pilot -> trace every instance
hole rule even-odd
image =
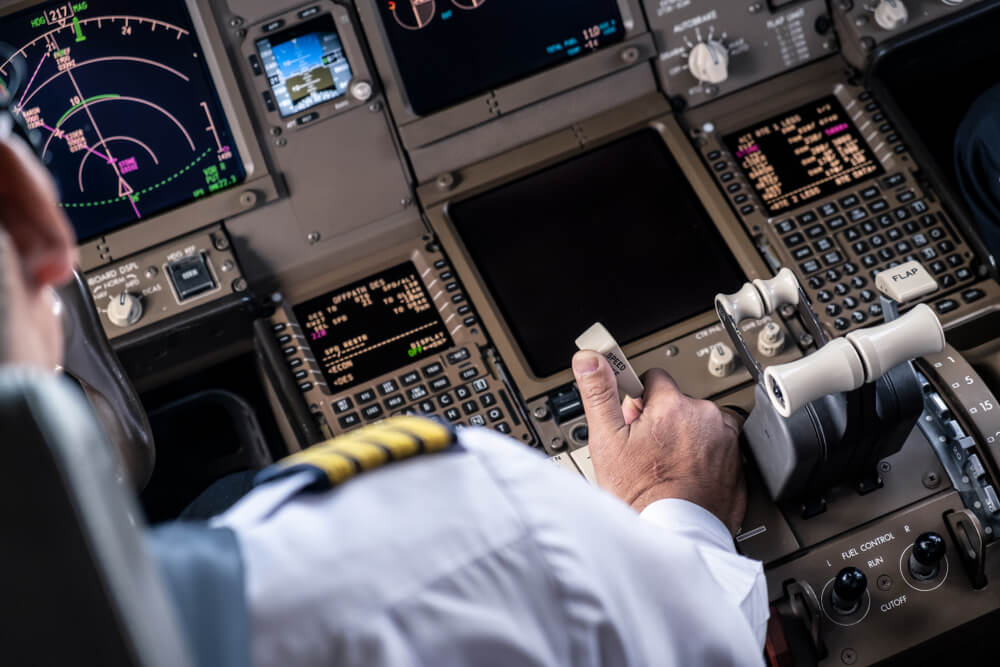
[[[733,538],[745,511],[746,495],[737,442],[740,420],[709,402],[686,398],[664,370],[647,372],[643,398],[619,403],[614,373],[600,354],[584,351],[571,361],[588,417],[597,488],[551,464],[521,444],[488,429],[458,429],[422,417],[399,417],[301,453],[263,473],[255,490],[209,524],[172,525],[158,530],[149,543],[163,564],[200,664],[311,665],[681,665],[760,665],[769,607],[761,564],[736,554]],[[61,360],[61,335],[49,288],[68,279],[76,259],[73,238],[48,175],[23,141],[0,128],[0,363],[27,365],[49,373]],[[348,479],[332,462],[331,450],[361,447],[404,448],[418,438],[431,453],[397,461]],[[213,547],[229,551],[239,564],[234,596],[199,558]]]

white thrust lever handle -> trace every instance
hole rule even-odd
[[[932,308],[925,304],[919,304],[906,314],[893,321],[877,326],[851,332],[846,337],[857,350],[864,365],[867,381],[874,381],[896,366],[912,359],[942,352],[945,346],[945,336],[943,328]]]

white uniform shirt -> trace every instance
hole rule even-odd
[[[648,506],[641,522],[630,507],[549,463],[517,442],[485,429],[460,430],[459,449],[388,465],[323,493],[297,493],[309,479],[301,474],[261,487],[216,521],[235,530],[245,561],[254,663],[259,666],[549,666],[646,665],[651,666],[760,665],[768,609],[762,564],[737,555],[725,526],[710,513],[686,501],[664,500]]]

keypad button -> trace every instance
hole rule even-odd
[[[439,277],[442,281],[447,281],[452,280],[453,276],[454,277],[452,272],[450,271],[445,271],[440,274]]]
[[[935,304],[935,307],[940,314],[946,314],[959,308],[960,304],[954,299],[946,299]]]
[[[341,428],[346,429],[352,428],[361,424],[361,417],[356,413],[351,413],[343,416],[338,419]]]
[[[852,249],[856,254],[861,255],[866,253],[869,251],[870,247],[868,243],[864,241],[858,241],[852,245]]]
[[[825,265],[829,266],[841,263],[843,261],[843,257],[839,251],[833,251],[825,253],[822,257]]]
[[[478,404],[474,401],[466,401],[462,406],[463,411],[468,415],[476,413],[479,409]]]
[[[783,241],[787,247],[792,248],[805,242],[804,236],[800,233],[797,232],[784,237]]]
[[[430,382],[431,391],[435,392],[435,393],[446,389],[451,386],[450,380],[446,377],[439,377]]]
[[[882,317],[882,307],[880,303],[874,303],[869,306],[868,313],[873,317]]]
[[[471,306],[467,304],[466,304],[464,305],[463,305],[457,309],[457,313],[460,315],[465,315],[471,312]]]
[[[842,331],[848,329],[850,325],[849,321],[843,318],[838,318],[834,320],[834,327],[838,330]]]
[[[362,408],[362,415],[366,421],[372,421],[381,418],[384,413],[382,407],[377,404],[372,404]]]
[[[893,214],[897,220],[903,221],[908,219],[913,216],[910,211],[906,208],[898,208],[893,211]]]
[[[449,393],[444,393],[437,396],[437,402],[443,409],[454,404],[454,399]]]
[[[886,237],[891,241],[897,241],[902,238],[903,232],[899,229],[894,227],[886,231]]]
[[[396,395],[389,398],[385,401],[385,405],[388,410],[395,410],[402,407],[405,403],[405,398],[401,395]]]
[[[869,112],[876,112],[878,111],[878,107],[877,103],[873,102],[869,102],[865,107],[865,110]]]
[[[722,172],[727,168],[727,164],[724,160],[722,161],[718,161],[713,164],[713,168],[718,172]]]
[[[924,215],[920,217],[920,223],[926,228],[934,225],[938,221],[931,215]]]
[[[861,231],[866,235],[874,234],[877,230],[875,223],[871,221],[865,221],[861,226]]]
[[[334,413],[339,415],[344,413],[351,409],[354,405],[352,400],[349,398],[343,398],[336,401],[333,405]]]
[[[810,239],[815,239],[823,236],[826,232],[825,228],[821,225],[815,225],[806,229],[806,233]]]
[[[924,213],[928,210],[928,206],[925,201],[919,200],[914,202],[910,205],[910,209],[914,214],[919,215]]]
[[[901,241],[895,245],[895,251],[902,255],[909,253],[912,247],[909,243],[905,241]]]
[[[915,193],[911,190],[907,190],[897,195],[897,200],[901,203],[905,203],[911,201],[916,197]]]
[[[297,368],[303,364],[303,360],[300,358],[296,358],[289,361],[288,364],[291,369]]]
[[[447,354],[447,359],[450,364],[456,364],[469,359],[470,355],[468,348],[460,348]]]
[[[814,211],[808,211],[801,214],[796,217],[800,225],[808,225],[813,223],[817,221],[818,217]]]
[[[946,289],[950,288],[956,285],[957,281],[953,275],[949,274],[945,274],[938,277],[938,282],[941,288]]]
[[[954,245],[950,240],[945,240],[938,243],[938,250],[942,253],[951,253],[954,249]]]
[[[747,194],[742,193],[737,195],[733,199],[734,203],[738,205],[746,202],[749,198]]]
[[[374,391],[370,389],[367,389],[360,392],[355,395],[355,400],[360,404],[368,403],[375,400],[376,396]]]
[[[878,260],[872,255],[866,255],[861,260],[864,267],[870,269],[878,265]]]
[[[462,370],[459,375],[462,380],[469,380],[476,377],[480,373],[476,367],[470,367]]]
[[[294,374],[294,378],[297,380],[301,380],[307,377],[308,377],[309,374],[307,370],[300,370]]]
[[[847,295],[850,291],[849,287],[843,283],[839,283],[835,285],[835,291],[838,296],[843,296]]]
[[[916,234],[912,237],[913,245],[919,248],[920,247],[926,246],[929,242],[924,234]]]
[[[463,320],[463,325],[467,327],[470,327],[476,324],[476,320],[475,317],[468,317]]]
[[[272,329],[275,333],[279,333],[287,328],[287,324],[279,322],[280,323],[273,324]]]
[[[468,387],[463,385],[455,389],[455,395],[458,400],[463,401],[468,399],[472,396],[472,392]]]
[[[878,253],[879,258],[884,262],[888,262],[895,258],[895,252],[891,249],[886,247],[879,250]]]
[[[819,271],[821,267],[818,261],[814,260],[810,260],[800,264],[799,267],[802,273],[807,275]]]
[[[893,188],[903,184],[905,181],[905,177],[903,173],[897,172],[886,177],[883,181],[884,187],[889,188]]]
[[[287,356],[292,356],[298,352],[297,347],[293,346],[283,348],[283,353]]]
[[[826,313],[830,316],[835,316],[841,313],[841,308],[838,304],[832,303],[826,305]]]
[[[839,202],[842,208],[850,208],[855,206],[859,204],[860,202],[859,198],[855,195],[851,194],[840,199]]]
[[[858,228],[850,228],[845,233],[845,237],[848,242],[853,242],[858,240],[862,238],[862,234]]]
[[[843,265],[842,270],[845,275],[851,276],[857,273],[859,269],[856,265],[850,262],[848,262]]]
[[[860,194],[863,199],[868,200],[878,196],[880,193],[879,187],[872,185],[861,190]]]
[[[484,378],[480,378],[472,383],[472,387],[477,393],[481,393],[489,389],[488,381]]]
[[[487,411],[486,416],[489,421],[493,423],[500,421],[503,417],[503,412],[498,408],[492,408]]]
[[[851,315],[852,320],[857,324],[862,324],[867,320],[867,316],[864,312],[860,311],[854,311]]]
[[[906,151],[906,149],[905,145],[901,144],[895,146],[894,151],[895,153],[900,154]]]
[[[860,276],[854,276],[850,282],[851,286],[855,289],[861,289],[865,287],[867,283],[866,279]]]
[[[868,240],[873,248],[878,248],[883,246],[886,242],[884,237],[879,234],[875,234]]]
[[[960,266],[963,262],[962,256],[954,254],[947,257],[947,261],[950,267],[955,267]]]
[[[741,215],[748,215],[752,213],[755,209],[756,208],[752,205],[745,205],[747,206],[743,206],[740,210]]]
[[[456,304],[463,303],[465,300],[465,296],[462,294],[456,294],[452,296],[452,302]]]
[[[955,274],[957,279],[960,281],[964,281],[972,278],[972,273],[970,269],[964,267],[957,270]]]
[[[313,383],[309,382],[304,382],[306,383],[301,383],[299,386],[300,391],[305,392],[311,391],[310,390],[314,387]]]
[[[815,249],[819,252],[826,252],[830,250],[834,247],[832,241],[828,238],[823,238],[813,244]]]
[[[452,282],[445,285],[445,290],[448,292],[453,292],[458,290],[459,286],[457,282]]]
[[[942,228],[932,228],[928,233],[929,238],[935,241],[938,241],[945,238],[945,234]]]
[[[818,276],[814,276],[808,279],[808,284],[812,289],[816,290],[821,289],[825,285],[825,281],[822,277]]]
[[[795,223],[789,219],[776,223],[775,228],[778,232],[778,233],[783,235],[793,231],[796,227]]]
[[[475,415],[469,418],[469,426],[485,426],[486,422],[484,417],[481,415]]]
[[[286,334],[279,336],[277,340],[279,344],[284,345],[290,343],[292,339],[291,335]]]
[[[415,371],[411,371],[406,374],[400,378],[401,382],[403,386],[410,386],[420,381],[420,377],[419,373]]]
[[[496,404],[496,399],[494,395],[490,393],[482,395],[479,399],[481,404],[484,408],[488,408]]]
[[[728,172],[721,174],[720,179],[723,183],[731,181],[734,177],[734,174],[731,172]]]
[[[828,218],[833,215],[837,213],[838,209],[835,203],[829,202],[819,207],[819,212],[824,218]]]
[[[434,268],[440,270],[446,267],[447,263],[444,259],[440,259],[434,262]]]
[[[393,380],[388,380],[383,382],[378,385],[378,390],[382,396],[386,396],[394,392],[398,391],[399,387],[397,383]]]
[[[866,218],[868,214],[864,207],[856,207],[858,208],[851,209],[848,213],[848,218],[853,222],[857,222]]]
[[[961,293],[962,299],[967,303],[971,303],[987,296],[983,290],[975,288],[965,290]]]
[[[837,281],[841,278],[841,274],[835,269],[830,269],[826,271],[825,276],[828,281],[833,282]]]
[[[455,422],[461,419],[461,412],[456,408],[449,408],[443,413],[446,419],[451,422]]]
[[[946,269],[945,264],[939,260],[930,263],[929,267],[934,274],[938,274],[943,273]]]
[[[817,299],[822,303],[827,303],[832,300],[833,296],[828,290],[822,290],[817,293]]]
[[[872,214],[880,214],[889,209],[889,203],[884,199],[879,199],[869,204],[869,209]]]
[[[842,216],[838,215],[827,220],[826,223],[828,228],[832,231],[836,231],[842,228],[847,224],[847,220]]]
[[[923,260],[928,261],[934,260],[937,256],[936,250],[932,247],[927,246],[921,249],[920,253]]]
[[[420,402],[418,406],[420,412],[424,414],[432,414],[437,410],[433,402],[429,400],[425,400]]]
[[[714,150],[707,153],[707,158],[709,161],[713,161],[717,160],[722,156],[719,150]]]
[[[807,246],[802,246],[793,251],[793,256],[795,260],[800,261],[813,255],[812,249]]]
[[[508,435],[512,433],[511,427],[505,422],[501,422],[494,427],[497,431],[503,434],[507,434]]]
[[[429,378],[440,374],[444,372],[444,366],[439,362],[435,362],[422,368],[421,371],[425,377]]]
[[[882,214],[876,217],[876,221],[880,227],[885,228],[891,227],[896,224],[895,218],[890,214]]]
[[[845,309],[851,310],[855,309],[858,305],[858,301],[853,297],[849,296],[844,298],[842,304]]]
[[[411,402],[415,402],[421,400],[429,395],[429,393],[426,387],[422,385],[417,385],[419,386],[411,387],[407,392],[407,397]]]
[[[868,289],[863,289],[859,294],[859,295],[863,302],[869,303],[873,301],[876,297],[876,295],[873,291]]]

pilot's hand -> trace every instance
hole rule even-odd
[[[26,144],[16,136],[0,137],[0,363],[14,363],[34,365],[50,370],[61,363],[63,341],[60,321],[54,312],[51,287],[66,282],[71,276],[77,253],[72,231],[64,213],[58,206],[55,187],[49,175]]]
[[[614,373],[602,355],[592,351],[582,351],[573,356],[573,368],[588,420],[590,452],[598,484],[640,511],[652,502],[667,498],[686,499],[712,512],[735,534],[746,510],[746,490],[738,447],[738,435],[742,424],[739,418],[708,401],[691,399],[683,394],[665,371],[654,368],[644,375],[645,393],[641,400],[626,399],[620,404]]]

